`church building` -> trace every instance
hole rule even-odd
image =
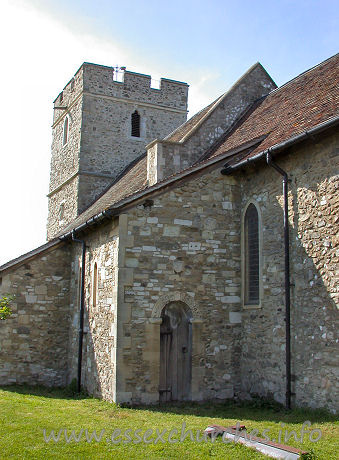
[[[54,101],[53,135],[46,244],[0,267],[0,292],[14,294],[13,314],[0,324],[0,384],[22,383],[65,386],[73,380],[94,396],[119,403],[146,404],[175,401],[221,401],[229,399],[271,398],[289,407],[299,406],[324,407],[335,413],[339,407],[338,327],[339,195],[339,53],[278,88],[261,64],[254,64],[229,90],[187,121],[188,84],[163,78],[158,88],[152,87],[151,76],[85,62]]]

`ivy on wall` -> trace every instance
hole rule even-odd
[[[9,307],[10,303],[14,300],[14,296],[9,294],[8,294],[1,297],[0,298],[0,320],[5,320],[9,317],[11,316],[12,312],[11,308]]]

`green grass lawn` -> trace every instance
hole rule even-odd
[[[220,404],[193,404],[132,408],[123,408],[111,403],[87,397],[72,399],[62,390],[22,386],[12,386],[0,388],[0,459],[105,459],[111,458],[120,459],[159,458],[202,459],[208,458],[225,459],[251,459],[268,458],[257,452],[233,442],[225,445],[219,437],[214,443],[190,441],[189,436],[184,442],[168,443],[168,435],[171,430],[178,429],[178,434],[172,433],[172,440],[179,439],[183,423],[196,435],[197,430],[203,431],[209,424],[219,424],[227,426],[240,422],[246,426],[248,432],[255,429],[260,432],[256,435],[261,438],[264,428],[270,439],[278,440],[279,429],[282,433],[282,443],[285,431],[295,430],[299,438],[303,422],[310,420],[312,424],[311,429],[320,429],[322,433],[321,440],[311,443],[306,433],[303,443],[297,442],[292,437],[287,444],[309,451],[312,450],[312,458],[330,460],[339,459],[339,425],[336,417],[323,411],[309,411],[300,409],[287,412],[276,407],[264,406],[257,403],[238,404],[234,403]],[[53,440],[46,442],[43,435],[44,428],[48,436],[53,429],[56,434],[61,430],[67,430],[68,436],[73,429],[78,436],[81,429],[87,429],[90,435],[94,429],[99,436],[102,429],[105,431],[100,442],[87,442],[84,433],[79,444],[73,440],[66,442],[63,432],[58,443]],[[114,444],[109,438],[117,428],[123,433],[130,428],[124,440],[130,435],[134,441],[138,440],[135,430],[139,429],[138,435],[143,437],[146,431],[152,429],[154,434],[148,433],[146,438],[153,441],[149,443],[122,442]],[[166,443],[159,441],[155,444],[156,428],[160,431],[167,430],[163,437]],[[114,437],[119,440],[118,432]]]

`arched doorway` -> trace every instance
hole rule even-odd
[[[168,304],[164,307],[161,314],[162,322],[160,328],[160,377],[159,398],[161,402],[170,401],[183,401],[191,399],[192,352],[192,315],[191,311],[187,305],[179,300]]]

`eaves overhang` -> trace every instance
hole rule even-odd
[[[237,170],[265,158],[268,153],[275,155],[274,154],[280,153],[288,148],[306,140],[313,139],[317,135],[324,131],[334,127],[339,124],[339,116],[336,116],[329,119],[297,135],[293,136],[286,140],[280,143],[274,145],[264,150],[253,156],[240,161],[233,164],[229,163],[226,163],[220,174],[227,175],[231,174]]]

